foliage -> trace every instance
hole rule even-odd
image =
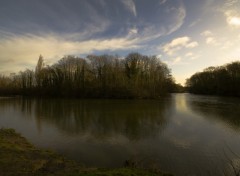
[[[205,69],[204,71],[196,73],[189,78],[186,83],[188,90],[192,93],[202,94],[219,95],[236,96],[240,97],[240,62],[238,61],[223,66],[217,67],[210,67]]]
[[[167,93],[175,89],[175,83],[166,64],[162,63],[156,56],[146,56],[136,53],[132,53],[124,58],[121,58],[117,56],[107,55],[102,55],[98,56],[94,55],[90,55],[85,58],[83,58],[72,56],[65,56],[56,63],[50,66],[45,66],[43,58],[40,54],[40,56],[35,71],[30,70],[28,69],[23,72],[19,72],[18,74],[13,74],[8,77],[4,76],[0,76],[0,94],[7,94],[39,95],[55,96],[78,97],[124,98],[155,98]]]

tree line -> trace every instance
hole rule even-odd
[[[222,66],[216,67],[209,67],[205,69],[201,72],[196,73],[189,78],[186,82],[186,85],[189,92],[199,94],[220,95],[232,96],[236,96],[240,97],[240,62],[236,61]]]
[[[155,98],[170,92],[175,91],[180,87],[175,82],[168,67],[155,56],[148,56],[137,53],[131,53],[124,58],[113,55],[89,55],[84,58],[73,56],[65,56],[56,63],[51,65],[45,65],[43,57],[40,54],[35,70],[26,69],[25,71],[22,71],[17,74],[13,73],[8,76],[0,76],[0,93],[3,95],[36,95],[76,97],[89,98],[93,97],[98,98]]]

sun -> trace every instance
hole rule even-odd
[[[240,17],[233,16],[235,17],[229,17],[228,20],[227,20],[230,25],[239,26],[240,26]]]

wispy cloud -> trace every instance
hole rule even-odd
[[[166,0],[160,0],[159,4],[162,5],[166,3],[168,1]]]
[[[168,59],[168,61],[166,61],[167,64],[171,66],[187,65],[190,63],[188,62],[187,61],[187,60],[179,56],[177,57]]]
[[[205,39],[205,43],[208,45],[218,46],[219,44],[219,43],[216,38],[215,34],[211,31],[209,30],[205,30],[205,31],[201,33],[201,37],[202,35]]]
[[[226,0],[224,5],[227,7],[231,7],[240,1],[238,0]]]
[[[206,44],[217,45],[217,42],[215,38],[211,37],[207,37],[206,40]]]
[[[194,41],[191,41],[190,37],[184,36],[185,37],[181,37],[174,39],[169,43],[165,44],[162,48],[164,53],[169,54],[167,55],[172,55],[176,52],[184,48],[194,48],[198,46],[198,42]]]
[[[177,18],[175,20],[174,18],[175,24],[172,24],[169,29],[168,34],[170,34],[176,31],[177,30],[183,25],[185,17],[186,17],[186,10],[184,6],[181,6],[177,8],[171,8],[171,11],[174,11],[169,13],[171,13],[175,12],[177,14],[173,17]]]
[[[128,36],[131,37],[137,36],[138,32],[138,29],[136,27],[132,27],[134,28],[129,29]]]
[[[129,49],[139,48],[138,41],[137,39],[122,38],[102,39],[97,39],[85,41],[73,41],[67,40],[63,37],[54,35],[54,36],[49,35],[47,36],[36,36],[30,35],[28,36],[16,36],[12,38],[6,39],[0,41],[0,62],[3,64],[4,61],[4,69],[1,69],[1,72],[8,72],[8,69],[11,68],[11,70],[18,70],[23,67],[22,65],[33,67],[36,63],[37,57],[41,54],[46,57],[53,61],[65,55],[71,55],[71,54],[75,55],[88,54],[94,51],[109,51]],[[9,63],[5,62],[9,60]]]
[[[188,59],[189,60],[195,60],[200,57],[199,56],[198,54],[191,53],[193,52],[190,52],[186,53],[184,57]]]
[[[198,19],[192,22],[189,26],[190,27],[192,27],[196,25],[202,21],[201,17],[200,19],[199,17]]]
[[[127,10],[129,10],[136,18],[137,14],[136,7],[134,1],[132,0],[122,0],[122,2],[125,6]]]
[[[198,42],[194,41],[195,42],[191,42],[186,45],[186,48],[194,48],[198,46],[199,45]]]
[[[210,30],[206,30],[200,34],[203,35],[201,36],[208,37],[213,35],[213,34]]]

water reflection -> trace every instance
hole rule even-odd
[[[173,94],[172,98],[174,99],[176,110],[183,113],[189,113],[189,107],[187,105],[187,98],[188,94]]]
[[[240,102],[239,98],[216,97],[212,96],[213,97],[207,96],[195,96],[189,95],[188,106],[196,113],[200,114],[203,118],[207,118],[209,120],[217,121],[221,121],[224,126],[230,129],[236,130],[239,131],[240,129]]]
[[[8,103],[13,103],[15,112],[21,110],[22,113],[26,114],[26,117],[30,117],[35,118],[39,131],[41,132],[41,127],[43,122],[51,123],[61,130],[69,135],[88,134],[100,139],[111,137],[117,135],[122,135],[132,140],[137,140],[141,138],[145,138],[147,136],[154,136],[163,130],[166,125],[167,120],[165,115],[169,106],[168,101],[148,100],[93,100],[49,99],[31,99],[24,98],[11,102],[10,100],[6,101],[1,101],[0,107],[9,106]]]
[[[216,172],[211,175],[221,175],[224,168],[229,168],[229,160],[235,161],[236,157],[232,156],[225,148],[229,146],[232,150],[238,154],[240,153],[240,135],[239,118],[240,116],[239,99],[199,96],[187,94],[174,94],[170,97],[167,97],[160,100],[83,100],[61,99],[42,99],[16,98],[0,99],[0,126],[14,128],[30,141],[37,146],[52,149],[72,159],[75,159],[88,166],[99,167],[121,167],[126,159],[135,159],[141,162],[143,166],[154,166],[160,169],[168,171],[177,175],[205,175]],[[228,155],[228,160],[224,154],[224,150]]]

